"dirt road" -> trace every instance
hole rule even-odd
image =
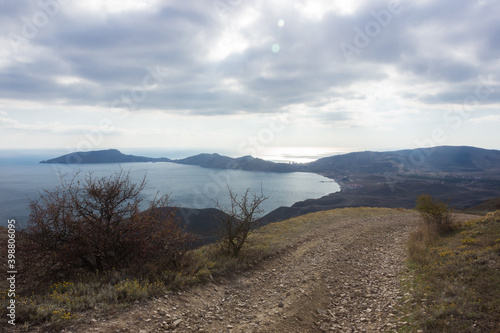
[[[172,293],[146,304],[138,305],[126,312],[105,321],[99,318],[89,318],[89,323],[77,329],[69,329],[65,332],[267,332],[364,332],[393,331],[407,323],[401,321],[397,306],[401,296],[399,274],[405,270],[406,243],[409,231],[418,223],[419,217],[415,212],[393,212],[386,215],[358,218],[348,218],[311,231],[286,251],[267,260],[254,269],[235,277],[216,281],[179,293]]]

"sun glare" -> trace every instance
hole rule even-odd
[[[230,55],[234,53],[240,53],[244,51],[249,45],[248,41],[236,32],[226,31],[222,35],[211,50],[208,56],[209,59],[213,61],[219,61],[224,59]]]
[[[324,157],[335,155],[347,152],[346,148],[338,147],[267,147],[269,148],[264,148],[259,151],[260,154],[256,157],[266,160],[285,163],[308,163]]]

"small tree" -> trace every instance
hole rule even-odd
[[[61,185],[52,190],[45,190],[38,200],[31,202],[31,212],[27,227],[22,234],[22,244],[26,271],[29,277],[39,280],[56,280],[84,272],[96,273],[129,268],[139,268],[146,264],[152,264],[159,269],[174,265],[188,248],[190,243],[190,236],[181,229],[172,209],[165,209],[169,204],[168,196],[157,197],[149,203],[149,208],[141,212],[140,207],[143,200],[140,195],[146,184],[145,176],[139,184],[132,182],[129,172],[123,170],[109,177],[97,178],[90,174],[82,179],[78,174],[69,182],[65,182],[61,175]]]
[[[445,234],[453,229],[453,218],[451,209],[447,205],[447,204],[438,200],[433,199],[430,195],[421,195],[417,197],[416,205],[415,209],[419,212],[423,219],[427,227],[430,231],[435,232],[440,235]]]
[[[248,236],[249,231],[255,226],[260,214],[263,212],[260,206],[269,197],[265,197],[261,191],[260,196],[254,193],[251,197],[249,193],[249,187],[240,198],[228,185],[228,192],[230,200],[230,207],[223,207],[216,201],[217,208],[225,214],[216,217],[220,220],[220,226],[219,233],[220,233],[223,250],[232,256],[238,256]]]

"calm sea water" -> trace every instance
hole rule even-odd
[[[327,194],[339,191],[339,186],[327,178],[311,173],[275,173],[212,169],[168,163],[128,163],[120,165],[115,164],[71,165],[57,165],[37,164],[40,160],[51,158],[58,155],[50,154],[41,154],[21,155],[12,153],[0,153],[0,225],[6,225],[8,219],[14,218],[22,225],[26,222],[29,216],[29,201],[38,198],[43,189],[51,189],[60,184],[60,174],[66,175],[65,179],[70,180],[77,171],[86,176],[90,171],[96,176],[108,176],[122,169],[130,172],[131,176],[134,180],[140,181],[145,175],[149,184],[143,192],[143,196],[147,200],[153,198],[156,193],[169,194],[175,205],[192,208],[206,208],[215,206],[214,201],[218,201],[223,205],[228,205],[226,183],[238,193],[243,193],[248,187],[253,192],[260,194],[261,190],[269,198],[262,205],[265,214],[281,206],[290,206],[295,202],[311,198],[318,198]]]

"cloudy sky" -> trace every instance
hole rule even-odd
[[[155,148],[229,152],[233,155],[316,154],[365,150],[385,150],[442,145],[469,145],[500,150],[500,2],[496,0],[333,1],[329,0],[157,0],[44,0],[38,1],[0,0],[0,149],[59,148],[70,151],[106,148]]]

